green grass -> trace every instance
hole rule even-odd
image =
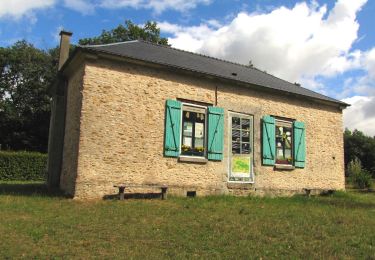
[[[169,198],[165,201],[157,200],[133,199],[122,201],[114,200],[78,202],[57,195],[47,196],[44,185],[34,183],[0,183],[0,258],[35,258],[39,259],[84,258],[112,259],[151,258],[244,258],[280,258],[284,259],[309,258],[329,258],[340,259],[344,258],[375,259],[375,193],[337,193],[331,196],[321,197],[264,198],[223,196],[199,198]]]

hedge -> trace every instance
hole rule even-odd
[[[0,180],[23,180],[31,180],[35,181],[46,180],[47,154],[45,154],[34,152],[10,152],[0,151]]]

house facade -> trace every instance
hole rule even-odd
[[[169,193],[181,195],[193,190],[197,195],[222,194],[246,195],[251,194],[292,194],[302,192],[307,189],[317,191],[345,189],[342,123],[342,111],[346,104],[277,78],[254,68],[141,41],[133,41],[119,44],[80,47],[61,65],[58,81],[51,90],[54,96],[53,100],[50,135],[48,169],[50,186],[58,187],[68,194],[78,199],[97,198],[116,193],[114,185],[122,183],[131,184],[167,184]],[[136,188],[133,192],[148,192],[147,188]]]

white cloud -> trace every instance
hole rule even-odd
[[[104,8],[113,9],[126,8],[145,9],[149,9],[153,10],[156,14],[160,14],[166,10],[175,10],[180,12],[184,12],[194,8],[201,4],[206,4],[204,5],[210,4],[211,0],[188,0],[190,1],[182,0],[100,0],[97,5],[98,6]]]
[[[364,66],[368,72],[370,79],[375,80],[375,47],[373,48],[364,54],[364,57],[363,62]]]
[[[192,27],[182,27],[164,22],[159,24],[162,30],[173,35],[168,39],[172,46],[221,58],[245,64],[251,60],[255,66],[293,82],[298,81],[312,82],[316,76],[330,77],[359,66],[360,51],[350,52],[352,44],[356,41],[359,25],[356,19],[356,14],[366,2],[366,0],[353,1],[349,0],[338,0],[332,10],[328,10],[325,5],[320,5],[314,1],[309,5],[304,2],[296,4],[293,8],[279,7],[267,13],[249,13],[241,12],[230,22],[223,26],[216,28],[207,23]]]
[[[348,103],[352,105],[352,106],[344,110],[344,126],[352,130],[357,129],[362,131],[366,134],[371,136],[375,136],[375,47],[370,50],[366,52],[362,53],[361,60],[361,66],[367,73],[363,76],[362,76],[354,80],[352,78],[349,83],[351,86],[353,92],[362,94],[348,98],[342,100]]]
[[[95,4],[92,3],[92,2],[84,0],[64,0],[64,3],[65,7],[66,7],[79,12],[85,15],[94,13],[95,8]]]
[[[365,75],[360,76],[356,78],[353,81],[351,86],[354,93],[355,93],[366,96],[375,97],[375,47],[374,47],[368,51],[364,52],[362,52],[360,59],[360,66],[365,73]]]
[[[0,3],[0,18],[4,17],[8,17],[18,19],[28,14],[33,11],[40,9],[44,9],[46,8],[53,7],[55,3],[55,0],[1,0]],[[34,24],[35,22],[35,17],[34,19]]]
[[[359,96],[353,96],[353,97],[341,100],[347,103],[351,104],[351,106],[344,110],[344,126],[351,130],[357,129],[362,131],[367,135],[371,136],[375,136],[375,97]]]
[[[56,6],[57,3],[62,3],[65,7],[81,13],[85,15],[94,13],[95,9],[99,8],[112,9],[130,8],[139,9],[148,9],[154,11],[157,15],[167,10],[173,10],[181,12],[185,12],[195,8],[199,5],[206,5],[210,4],[212,0],[188,0],[190,1],[182,0],[0,0],[0,18],[5,17],[15,18],[18,19],[33,11],[40,9],[43,9]]]
[[[214,28],[219,28],[223,26],[221,22],[215,19],[210,19],[205,22],[210,26]]]
[[[174,47],[205,54],[245,64],[251,60],[256,67],[293,82],[299,82],[303,85],[324,94],[337,92],[337,96],[341,98],[353,96],[342,100],[353,105],[344,111],[344,125],[352,130],[356,128],[370,135],[375,135],[375,48],[367,52],[352,49],[353,44],[358,40],[358,32],[359,26],[356,16],[366,1],[338,0],[332,9],[328,10],[326,5],[320,5],[315,0],[308,4],[304,2],[296,4],[293,8],[279,7],[264,12],[249,13],[241,12],[224,25],[211,23],[207,21],[195,26],[186,27],[166,22],[158,23],[163,32],[171,34],[169,41]],[[366,75],[349,77],[343,85],[334,90],[326,88],[320,79],[324,79],[337,76],[351,70],[363,70]]]
[[[60,41],[60,34],[59,36],[60,32],[65,28],[61,25],[57,27],[56,26],[55,31],[52,32],[51,35],[56,43],[59,43]]]
[[[149,1],[145,1],[144,7],[147,8],[152,9],[156,11],[156,13],[160,13],[166,10],[167,9],[171,9],[176,10],[182,12],[195,8],[197,5],[202,4],[208,4],[212,1],[210,0],[188,0],[190,1],[182,0],[147,0]]]
[[[203,46],[205,37],[212,34],[213,30],[210,26],[206,24],[202,24],[198,26],[185,27],[174,24],[167,22],[161,22],[157,24],[163,32],[171,33],[176,36],[173,38],[169,38],[169,42],[175,47],[186,50],[196,52],[200,52]],[[212,56],[218,56],[217,54]]]

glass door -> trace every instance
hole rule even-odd
[[[250,183],[254,181],[253,174],[253,116],[249,115],[242,114],[236,113],[229,113],[229,121],[230,125],[229,129],[230,133],[229,148],[229,182],[245,182]]]

